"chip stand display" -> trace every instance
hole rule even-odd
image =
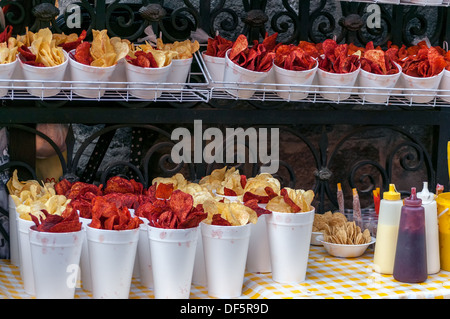
[[[0,261],[0,295],[6,298],[175,298],[179,299],[198,298],[431,298],[450,297],[449,275],[450,259],[446,251],[450,202],[445,193],[439,195],[430,207],[424,199],[415,201],[415,187],[405,206],[391,183],[380,204],[377,233],[369,234],[365,243],[332,243],[325,240],[330,233],[319,234],[316,242],[311,243],[312,229],[316,208],[292,212],[284,212],[258,206],[269,211],[255,220],[239,225],[221,225],[203,221],[194,227],[171,227],[180,216],[186,202],[169,204],[178,188],[166,198],[154,197],[172,209],[149,220],[139,215],[140,224],[126,229],[102,229],[104,222],[120,222],[131,211],[130,207],[116,207],[120,212],[116,219],[105,215],[92,219],[79,217],[84,228],[74,233],[53,234],[35,231],[31,227],[35,222],[20,218],[11,199],[9,215],[14,217],[10,227],[15,229],[17,242],[11,261]],[[19,79],[1,78],[1,84],[8,86],[0,91],[0,97],[13,99],[19,97],[31,99],[88,100],[187,102],[208,102],[213,99],[236,99],[262,101],[293,101],[321,103],[372,103],[400,105],[434,105],[447,102],[438,92],[447,69],[431,76],[410,76],[398,64],[398,74],[383,75],[367,72],[359,62],[361,51],[348,55],[352,67],[344,72],[326,70],[319,59],[310,70],[294,71],[279,68],[274,63],[275,38],[265,35],[264,42],[228,47],[224,57],[207,56],[197,49],[187,58],[174,58],[169,65],[159,68],[161,78],[153,79],[150,74],[154,69],[129,64],[124,56],[107,67],[76,62],[74,49],[69,54],[65,51],[62,65],[44,67],[20,60],[23,76]],[[411,200],[423,216],[419,236],[421,240],[420,266],[434,261],[433,270],[421,268],[416,279],[405,278],[400,259],[408,242],[403,243],[406,233],[404,214]],[[49,265],[59,264],[47,258],[64,258],[46,242],[56,243],[60,237],[75,249],[67,263],[80,266],[82,286],[71,285],[63,294],[51,287],[51,294],[40,289],[41,285],[59,276],[65,278],[61,268],[51,274]],[[439,270],[436,266],[437,251],[426,257],[425,240],[426,215],[437,213],[441,246]],[[216,202],[246,206],[241,196],[221,195],[214,190],[211,194]],[[246,49],[259,48],[259,44],[267,50],[256,65],[256,58],[248,58]],[[191,82],[194,62],[199,69],[204,81],[200,83]],[[364,226],[348,221],[349,229],[358,229],[358,235],[363,234]],[[47,72],[54,72],[53,68],[59,68],[58,74],[48,77]],[[265,254],[255,258],[256,249],[262,249]],[[189,212],[205,209],[191,206]],[[33,71],[41,76],[37,79],[29,74]],[[267,243],[257,245],[260,239],[267,239]],[[48,249],[53,249],[52,254],[44,256]],[[336,253],[332,245],[341,245]],[[224,219],[222,212],[213,216]],[[423,196],[430,197],[424,187]],[[143,77],[135,76],[138,69]],[[258,267],[249,263],[257,260]],[[68,81],[67,65],[71,75]],[[393,250],[392,242],[399,244]],[[299,72],[291,78],[291,72]]]

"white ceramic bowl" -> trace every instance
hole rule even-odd
[[[320,236],[316,239],[322,243],[326,251],[331,255],[337,257],[343,257],[348,258],[361,256],[366,250],[369,246],[375,242],[375,238],[371,236],[371,240],[369,243],[357,245],[340,244],[328,243],[323,240],[323,236]]]
[[[311,245],[321,246],[323,245],[322,242],[318,240],[318,237],[321,237],[323,240],[323,233],[321,232],[312,232],[311,237]]]

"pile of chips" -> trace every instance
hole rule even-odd
[[[92,199],[92,220],[89,226],[93,228],[109,230],[123,230],[134,229],[138,228],[142,221],[138,216],[132,217],[130,212],[128,208],[124,206],[119,208],[114,202],[110,202],[105,198],[101,196],[98,196]]]
[[[16,206],[16,210],[20,218],[26,220],[31,220],[30,214],[36,216],[43,216],[43,210],[48,214],[55,215],[61,215],[71,201],[63,195],[56,194],[53,183],[40,184],[37,180],[19,181],[17,171],[16,169],[7,183],[8,191]]]
[[[80,222],[78,213],[74,210],[69,207],[60,215],[56,215],[48,214],[44,209],[43,216],[37,217],[31,214],[30,214],[32,219],[35,224],[34,226],[31,226],[31,229],[42,232],[62,233],[65,232],[72,232],[81,231],[82,223]]]
[[[328,211],[323,214],[315,214],[313,224],[313,232],[323,232],[326,230],[324,229],[332,228],[336,226],[340,226],[344,225],[347,221],[347,219],[345,215],[339,212],[335,212],[333,213],[330,211]]]
[[[207,218],[203,222],[213,225],[228,226],[241,226],[250,223],[256,224],[258,216],[255,210],[239,202],[230,202],[226,200],[217,201],[215,200],[209,200],[204,202],[203,206],[204,210],[207,214]]]
[[[407,57],[399,61],[404,73],[410,76],[417,77],[429,77],[437,75],[443,71],[446,68],[447,64],[444,57],[438,49],[434,47],[423,47],[418,50],[416,54],[407,56]]]
[[[194,53],[198,51],[200,47],[199,42],[196,40],[192,41],[188,40],[182,41],[176,41],[172,43],[163,43],[162,39],[158,37],[156,45],[156,49],[163,51],[176,52],[176,56],[173,57],[173,59],[187,59],[192,58]]]
[[[13,29],[11,26],[7,26],[4,31],[0,34],[0,64],[5,64],[13,62],[16,60],[16,56],[18,51],[18,47],[17,47],[15,42],[14,39],[10,41]]]
[[[255,200],[259,203],[263,204],[268,202],[279,194],[281,186],[279,181],[270,174],[266,173],[262,173],[252,178],[249,178],[244,188],[243,202],[245,203],[251,200]]]
[[[392,50],[388,52],[390,53],[384,51],[380,48],[373,48],[373,42],[369,42],[366,47],[361,58],[361,68],[366,71],[371,73],[383,75],[395,74],[399,72],[398,67],[392,62],[394,62],[391,56]]]
[[[300,47],[292,44],[288,45],[282,45],[278,46],[275,52],[275,57],[274,62],[277,66],[288,70],[301,71],[310,70],[316,65],[317,61],[310,55],[304,50]]]
[[[311,204],[314,198],[314,192],[311,190],[306,191],[301,189],[294,189],[286,187],[280,190],[280,195],[273,198],[266,204],[266,209],[272,211],[288,213],[292,213],[307,212],[312,210],[313,208]]]
[[[91,43],[87,42],[83,42],[76,47],[74,56],[74,60],[82,64],[98,67],[109,67],[115,65],[120,60],[128,55],[132,44],[127,40],[116,37],[110,38],[107,34],[107,29],[102,30],[92,30],[93,35],[93,39]]]
[[[149,220],[149,225],[155,227],[173,229],[181,229],[197,227],[201,221],[205,219],[207,216],[203,209],[203,205],[201,204],[194,206],[194,201],[192,195],[186,193],[178,189],[172,192],[169,199],[157,199],[153,202],[149,202],[139,206],[136,210],[136,216],[144,217]]]
[[[229,55],[229,59],[239,66],[252,71],[261,72],[267,72],[271,69],[275,55],[277,33],[270,36],[266,35],[262,43],[258,43],[256,39],[251,47],[248,46],[248,41],[246,36],[242,34],[238,36],[231,49]]]
[[[247,180],[245,175],[241,175],[238,170],[234,167],[227,169],[227,167],[223,167],[222,169],[218,169],[214,170],[211,174],[204,177],[198,183],[203,186],[207,189],[211,191],[215,191],[217,195],[232,196],[239,196],[243,195]]]
[[[356,71],[360,66],[360,52],[356,52],[349,54],[349,44],[337,44],[335,40],[327,39],[322,44],[323,55],[319,56],[319,68],[324,71],[332,73],[337,73],[341,74],[346,73],[350,73]]]
[[[324,239],[325,242],[338,244],[351,245],[357,245],[369,243],[371,240],[370,230],[366,229],[362,232],[360,227],[353,222],[346,221],[344,224],[332,227],[326,228],[323,233]]]
[[[205,55],[216,57],[224,58],[227,51],[227,50],[231,49],[232,45],[233,45],[233,41],[224,38],[219,35],[217,35],[213,38],[208,38],[207,47],[205,53]]]
[[[63,49],[60,47],[56,46],[56,42],[53,38],[53,35],[49,28],[40,29],[40,30],[32,36],[34,38],[29,47],[25,45],[18,47],[18,51],[24,64],[40,67],[51,67],[56,66],[62,64],[65,60]]]

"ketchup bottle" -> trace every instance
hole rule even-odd
[[[416,189],[414,186],[411,190],[411,196],[405,199],[402,207],[397,241],[397,245],[394,264],[393,277],[400,282],[411,283],[417,283],[424,282],[427,278],[427,259],[426,248],[425,225],[425,214],[421,199],[417,197]]]

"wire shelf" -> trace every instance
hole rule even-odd
[[[190,71],[187,83],[165,83],[139,82],[131,82],[127,81],[123,82],[110,81],[106,82],[98,81],[54,81],[24,80],[21,75],[13,79],[0,82],[0,92],[7,90],[7,94],[1,94],[0,99],[7,100],[44,100],[49,101],[62,100],[73,101],[77,100],[92,101],[111,101],[134,102],[144,101],[163,102],[177,102],[181,103],[192,102],[205,102],[209,101],[210,95],[209,82],[198,54],[194,54],[195,60],[199,67],[199,71]],[[139,85],[139,87],[132,87],[135,85]],[[134,93],[138,90],[138,94]]]
[[[450,105],[450,90],[432,89],[409,89],[398,87],[386,89],[386,88],[354,86],[332,86],[318,85],[315,78],[312,85],[264,83],[240,82],[233,83],[213,80],[204,60],[200,54],[200,59],[204,66],[205,75],[208,77],[209,87],[211,91],[210,99],[250,100],[263,102],[267,101],[280,102],[326,103],[369,105],[390,105],[411,107],[414,106],[429,106],[434,107],[441,106],[445,107]],[[267,82],[272,81],[274,77],[270,75],[266,77]],[[299,99],[299,95],[303,96]]]
[[[425,0],[421,1],[417,0],[416,1],[406,0],[339,0],[337,1],[344,2],[353,2],[370,3],[381,4],[402,5],[406,5],[427,6],[442,6],[447,7],[450,5],[450,1],[446,0],[442,1],[442,2],[434,0]]]
[[[397,88],[387,89],[383,88],[363,87],[354,86],[350,87],[340,87],[334,86],[312,85],[305,86],[301,85],[286,85],[266,84],[254,85],[250,88],[251,83],[240,83],[235,85],[231,85],[224,84],[220,87],[212,87],[211,99],[238,99],[258,101],[296,102],[311,103],[329,103],[342,104],[375,105],[390,105],[411,107],[415,106],[446,107],[450,106],[450,91],[446,90],[409,89]],[[241,92],[244,94],[249,93],[250,89],[254,94],[247,98],[243,98]],[[305,95],[303,98],[299,99],[294,98],[300,94]],[[327,98],[331,95],[333,99]]]

